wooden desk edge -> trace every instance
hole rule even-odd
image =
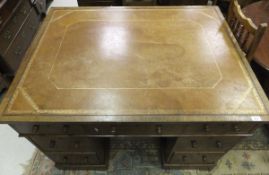
[[[240,56],[249,75],[253,83],[256,88],[265,108],[268,113],[268,115],[218,115],[216,118],[216,115],[166,115],[147,115],[146,117],[142,115],[118,116],[86,116],[80,115],[78,116],[74,115],[70,116],[64,115],[57,115],[53,116],[43,115],[34,116],[18,115],[5,115],[4,112],[6,107],[11,99],[12,95],[20,81],[27,66],[46,28],[53,14],[53,11],[59,9],[72,9],[76,8],[81,9],[94,9],[107,8],[116,9],[114,8],[123,9],[151,9],[149,8],[157,9],[162,8],[160,9],[183,8],[205,8],[205,6],[172,6],[170,7],[81,7],[59,7],[51,8],[47,16],[43,22],[38,32],[26,53],[22,62],[11,85],[9,89],[3,98],[0,107],[0,123],[25,122],[92,122],[249,122],[247,121],[256,122],[269,122],[269,104],[268,100],[264,92],[254,74],[247,60],[243,54],[232,33],[225,19],[220,10],[217,6],[207,6],[210,8],[214,8],[216,11],[221,21],[223,21],[228,33],[237,51]]]

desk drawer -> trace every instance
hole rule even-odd
[[[58,138],[58,137],[37,136],[36,136],[31,136],[33,137],[27,137],[40,149],[45,152],[52,152],[57,153],[61,152],[84,153],[88,153],[92,154],[94,153],[99,154],[103,154],[106,143],[106,139],[102,138],[97,138],[77,137],[62,137]]]
[[[32,9],[28,18],[27,19],[26,23],[25,23],[17,36],[8,49],[6,53],[4,56],[5,61],[14,72],[16,71],[20,64],[21,60],[25,53],[28,47],[31,42],[33,37],[37,30],[40,23],[40,19],[36,12]]]
[[[28,0],[24,0],[20,5],[13,16],[11,18],[8,22],[7,24],[1,32],[0,35],[0,51],[2,54],[6,52],[7,49],[16,35],[19,30],[21,25],[23,24],[27,17],[31,8],[31,6]]]
[[[118,5],[118,0],[78,0],[78,5],[81,6],[107,6]]]
[[[220,159],[223,154],[209,153],[197,153],[193,154],[183,153],[179,153],[175,152],[175,153],[168,162],[169,163],[174,164],[214,164]]]
[[[100,157],[100,155],[96,154],[94,152],[90,154],[57,154],[45,153],[47,156],[57,164],[61,164],[78,165],[95,165],[100,164],[105,162],[105,158],[104,157]]]
[[[126,6],[151,6],[156,4],[155,0],[123,0],[123,5]]]
[[[217,152],[225,152],[229,149],[230,149],[237,143],[243,139],[245,137],[187,137],[181,137],[177,138],[167,138],[166,141],[166,146],[169,152]]]
[[[177,136],[200,135],[202,136],[207,135],[209,136],[214,135],[230,135],[247,134],[252,132],[258,125],[251,123],[212,123],[208,124],[204,123],[193,123],[185,124],[187,123],[169,124],[147,123],[148,124],[132,123],[114,123],[92,124],[66,123],[53,124],[33,123],[19,123],[17,124],[12,124],[11,126],[22,135],[76,135],[99,136],[112,136],[116,135],[129,136],[141,136],[148,135],[160,137],[163,136]]]

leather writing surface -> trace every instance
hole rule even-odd
[[[50,11],[50,17],[41,38],[32,55],[25,71],[4,113],[19,115],[23,114],[32,115],[40,114],[55,115],[126,115],[197,114],[207,114],[262,115],[267,113],[262,101],[234,45],[229,37],[224,21],[217,12],[215,7],[183,8],[78,8],[54,9]]]

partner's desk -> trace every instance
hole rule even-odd
[[[94,8],[57,8],[51,9],[38,34],[27,53],[13,83],[1,104],[1,123],[8,123],[17,131],[32,142],[49,157],[56,162],[56,167],[70,169],[103,169],[107,167],[109,151],[109,140],[114,137],[156,137],[160,139],[163,166],[167,168],[212,168],[218,159],[243,138],[250,136],[258,125],[269,120],[268,113],[268,102],[244,56],[238,48],[221,13],[217,7],[208,6],[186,7]]]

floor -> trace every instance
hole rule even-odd
[[[23,174],[24,168],[23,168],[26,163],[31,159],[33,154],[35,151],[35,147],[29,142],[25,139],[23,138],[19,138],[17,133],[7,125],[2,124],[1,126],[0,124],[0,139],[1,137],[0,144],[0,175],[19,175]],[[54,7],[63,6],[65,7],[70,6],[78,6],[78,5],[76,0],[54,0],[51,5],[50,7]]]

